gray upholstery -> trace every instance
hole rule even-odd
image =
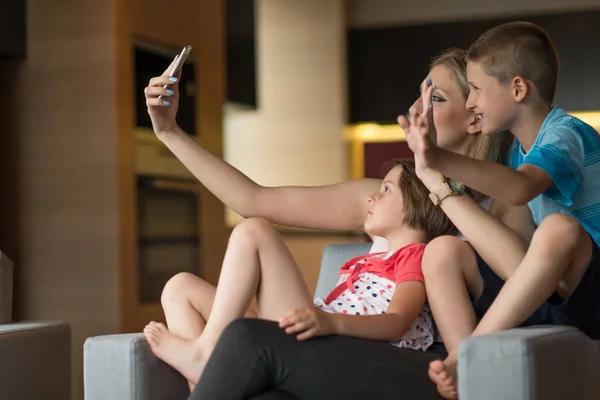
[[[70,352],[70,327],[62,322],[24,322],[0,325],[0,399],[23,400],[35,399],[40,400],[70,400],[71,387]]]
[[[352,258],[369,253],[371,243],[358,243],[353,245],[341,244],[335,244],[329,245],[324,248],[320,272],[314,296],[317,297],[326,297],[330,291],[334,288],[339,276],[339,270],[344,263]]]
[[[516,329],[491,335],[470,338],[462,343],[459,352],[459,390],[462,400],[543,400],[574,399],[583,400],[600,398],[600,342],[591,340],[576,329],[565,327],[536,327],[524,329]],[[183,378],[153,356],[141,334],[105,336],[87,339],[84,350],[84,380],[86,400],[115,399],[132,400],[185,399],[188,390]],[[370,244],[348,244],[344,245],[329,245],[324,250],[321,269],[315,296],[324,296],[335,285],[339,268],[348,259],[368,252]]]
[[[575,328],[562,326],[550,327],[539,327],[514,329],[489,335],[472,337],[462,343],[459,349],[459,391],[462,400],[503,400],[507,399],[516,400],[562,400],[566,399],[589,400],[600,398],[600,341],[594,341]]]
[[[153,355],[143,334],[124,334],[95,337],[89,338],[84,345],[84,391],[86,400],[106,400],[110,399],[129,400],[145,400],[164,399],[173,400],[186,399],[189,394],[187,383],[181,375]]]
[[[0,399],[23,400],[35,399],[40,400],[69,400],[71,395],[71,364],[70,343],[71,339],[70,328],[67,324],[58,321],[42,322],[29,322],[11,323],[12,313],[13,283],[13,265],[10,259],[0,251]]]
[[[10,323],[12,319],[13,284],[13,265],[10,259],[7,257],[0,251],[0,324]]]

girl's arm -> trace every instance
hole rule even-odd
[[[423,282],[417,281],[407,281],[399,284],[397,286],[388,308],[385,314],[377,315],[368,315],[362,316],[342,314],[327,314],[331,320],[334,334],[358,337],[389,342],[395,342],[402,339],[410,329],[425,304],[426,298],[426,292]]]
[[[336,334],[390,342],[399,341],[409,330],[425,303],[426,299],[426,294],[423,282],[417,281],[407,281],[398,284],[385,314],[375,315],[352,315],[322,312],[314,307],[297,309],[293,310],[279,321],[280,328],[285,329],[287,334],[297,334],[298,340],[304,340],[312,337]]]
[[[367,213],[367,196],[378,190],[380,185],[380,180],[367,179],[351,181],[319,187],[277,187],[271,188],[260,186],[232,166],[207,151],[180,129],[176,122],[176,117],[179,98],[178,83],[171,81],[168,72],[172,65],[161,76],[151,79],[148,86],[145,90],[146,102],[156,135],[205,187],[227,206],[244,217],[262,217],[278,224],[311,229],[336,230],[362,230]],[[163,85],[169,85],[169,93]],[[174,78],[180,78],[180,73]],[[159,95],[165,96],[159,99]]]

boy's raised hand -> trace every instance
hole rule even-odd
[[[176,60],[174,59],[170,66],[165,70],[161,76],[152,78],[149,82],[148,86],[144,90],[148,113],[151,119],[154,131],[159,138],[176,131],[178,128],[176,121],[176,116],[178,108],[179,96],[178,83],[181,76],[181,70],[175,75],[174,79],[169,77],[170,72],[174,66]],[[163,87],[169,85],[167,88]],[[162,98],[158,98],[162,95]]]
[[[280,328],[284,329],[287,334],[294,334],[299,333],[296,338],[299,340],[305,340],[313,337],[330,335],[334,333],[334,326],[329,314],[319,310],[314,307],[302,308],[295,309],[280,319],[279,324]]]

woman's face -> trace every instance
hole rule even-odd
[[[449,70],[445,67],[440,65],[435,67],[431,70],[429,75],[433,83],[436,87],[432,94],[433,106],[434,122],[437,132],[437,145],[451,151],[463,154],[467,154],[475,137],[476,136],[469,133],[479,133],[480,129],[476,126],[477,122],[473,113],[467,110],[465,104],[467,102]],[[421,98],[419,98],[411,107],[416,107]]]

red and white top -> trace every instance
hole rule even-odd
[[[421,265],[425,244],[418,243],[405,246],[390,254],[381,253],[369,254],[353,258],[346,263],[340,270],[340,277],[336,286],[326,298],[317,298],[314,302],[315,306],[326,312],[359,315],[373,315],[385,313],[394,294],[397,285],[407,281],[424,281]],[[434,328],[430,310],[426,305],[421,311],[410,329],[401,340],[392,344],[402,347],[408,347],[425,351],[434,342]]]

